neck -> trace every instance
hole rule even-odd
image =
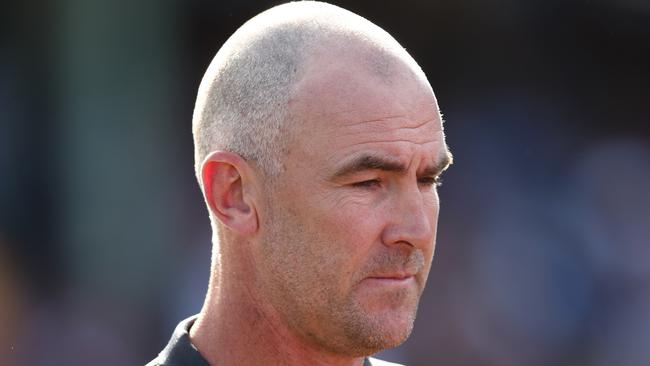
[[[256,297],[254,282],[244,276],[236,276],[234,271],[222,270],[217,275],[213,269],[210,287],[205,304],[197,320],[190,330],[190,338],[201,354],[212,366],[231,366],[276,365],[291,366],[295,365],[338,366],[363,366],[363,357],[353,357],[335,354],[321,349],[302,338],[288,327],[268,302]],[[228,274],[227,278],[221,275]]]

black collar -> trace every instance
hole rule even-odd
[[[189,330],[198,316],[195,315],[180,322],[175,329],[169,342],[157,358],[145,366],[210,366],[208,362],[203,358],[195,346],[191,342],[189,336]],[[364,361],[364,366],[371,366],[373,365],[368,357]]]

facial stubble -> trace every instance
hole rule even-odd
[[[387,248],[367,260],[361,268],[349,268],[340,265],[348,260],[348,252],[333,244],[337,238],[321,228],[323,220],[309,222],[285,205],[269,202],[269,215],[263,224],[267,230],[262,250],[264,261],[263,288],[274,309],[292,331],[309,344],[330,353],[357,357],[364,356],[399,345],[410,335],[428,270],[423,253],[418,249],[401,247]],[[370,293],[374,298],[363,297],[363,279],[370,275],[395,268],[416,268],[415,285],[379,293]],[[378,300],[381,310],[373,309],[371,300]],[[343,269],[355,273],[342,273]]]

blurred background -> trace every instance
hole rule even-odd
[[[394,35],[426,71],[445,115],[447,136],[456,161],[440,189],[442,208],[436,256],[412,337],[402,347],[384,352],[383,357],[416,366],[650,365],[650,1],[640,0],[358,1],[333,1],[368,18]],[[205,68],[226,38],[247,19],[280,1],[208,0],[26,0],[1,3],[0,11],[0,364],[6,366],[61,365],[143,365],[163,348],[178,321],[199,311],[207,284],[210,246],[209,221],[193,174],[191,120],[195,94]]]

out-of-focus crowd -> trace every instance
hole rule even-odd
[[[370,1],[335,1],[386,28],[413,54],[428,75],[444,113],[447,138],[455,159],[440,189],[442,207],[435,258],[412,337],[403,345],[381,356],[415,366],[445,365],[530,366],[544,365],[635,366],[650,364],[650,185],[650,4],[629,0],[587,1],[397,2],[380,6]],[[178,321],[199,311],[207,284],[210,250],[210,224],[194,179],[190,125],[194,98],[202,73],[221,44],[244,20],[278,2],[230,1],[106,1],[59,0],[43,4],[31,1],[8,3],[0,16],[0,363],[4,366],[144,364],[160,350]]]

